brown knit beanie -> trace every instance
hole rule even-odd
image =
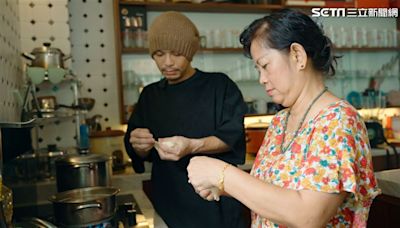
[[[181,54],[186,57],[188,61],[191,61],[193,56],[199,48],[199,33],[195,25],[184,15],[178,12],[168,11],[158,16],[152,23],[149,28],[148,33],[149,50],[151,57],[157,50],[168,50],[177,52]]]

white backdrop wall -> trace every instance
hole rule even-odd
[[[0,122],[12,122],[19,121],[20,115],[20,105],[15,96],[15,91],[21,90],[23,78],[22,73],[22,67],[20,55],[20,37],[19,16],[18,1],[10,0],[0,0],[0,75]]]

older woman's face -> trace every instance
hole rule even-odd
[[[288,55],[276,49],[272,49],[264,46],[259,40],[253,40],[250,51],[256,68],[259,73],[259,83],[264,86],[264,88],[268,96],[270,96],[275,103],[281,104],[285,106],[289,106],[292,104],[293,100],[290,95],[290,90],[296,84],[295,80],[293,68]]]

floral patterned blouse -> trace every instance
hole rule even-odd
[[[330,193],[349,192],[348,196],[340,206],[336,214],[328,223],[326,227],[366,227],[369,210],[374,197],[380,193],[374,174],[367,131],[362,119],[354,108],[345,101],[341,100],[330,105],[327,109],[321,110],[317,116],[302,126],[297,136],[285,152],[281,152],[284,125],[288,114],[288,109],[283,110],[274,117],[267,131],[252,168],[251,174],[264,181],[286,189],[300,190],[305,189]],[[252,228],[269,227],[284,227],[258,215],[252,212]],[[293,135],[287,134],[285,140],[285,148],[292,139]]]

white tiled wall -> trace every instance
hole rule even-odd
[[[81,95],[84,97],[91,97],[96,99],[96,103],[93,109],[86,117],[90,117],[96,114],[102,115],[102,121],[101,123],[103,128],[109,127],[116,128],[119,124],[119,108],[117,88],[117,80],[115,62],[114,22],[113,17],[113,0],[71,0],[68,5],[70,17],[71,35],[71,41],[73,57],[72,67],[77,74],[81,79],[83,85],[81,89]]]
[[[69,33],[67,0],[20,0],[20,11],[21,41],[21,49],[26,52],[31,52],[33,48],[40,47],[45,42],[51,42],[52,47],[56,47],[60,49],[65,53],[69,54],[71,50],[69,39]]]
[[[81,119],[88,118],[96,114],[102,115],[102,127],[119,127],[119,114],[115,60],[113,16],[113,0],[107,0],[21,0],[19,5],[21,16],[21,38],[22,50],[29,52],[36,47],[40,47],[43,42],[51,42],[53,47],[61,49],[64,54],[72,54],[72,59],[65,62],[67,68],[71,69],[81,82],[79,90],[81,97],[90,97],[96,99],[95,107],[89,113],[82,115]],[[41,126],[38,130],[39,147],[45,147],[49,144],[56,144],[62,147],[76,145],[76,122],[71,118],[54,124]],[[70,105],[73,101],[73,94],[70,83],[55,84],[45,83],[38,86],[37,96],[56,95],[57,103]]]
[[[20,38],[20,30],[18,22],[19,13],[18,6],[18,1],[12,0],[0,0],[0,107],[0,122],[12,122],[19,121],[20,113],[20,105],[14,94],[14,91],[20,90],[22,86],[22,70],[20,54],[20,43],[18,42]]]

